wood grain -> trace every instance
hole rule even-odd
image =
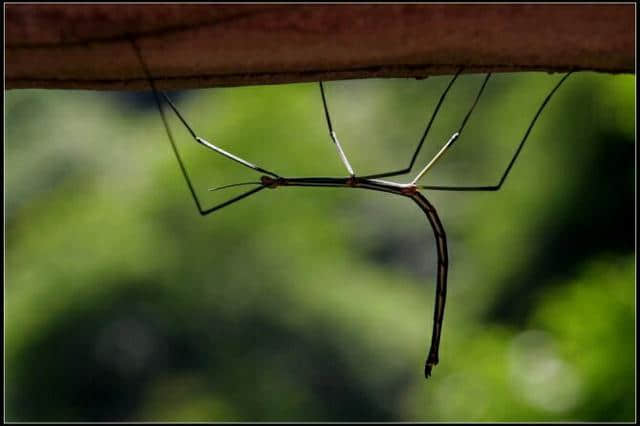
[[[463,65],[466,72],[548,71],[587,70],[614,73],[632,73],[635,68],[635,4],[349,4],[345,5],[299,4],[294,5],[276,4],[219,5],[207,4],[76,4],[9,4],[5,6],[5,88],[63,88],[109,90],[136,90],[148,88],[142,68],[131,46],[131,38],[136,39],[159,87],[166,89],[284,83],[371,77],[420,77],[452,73]]]

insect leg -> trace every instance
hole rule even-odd
[[[203,216],[241,200],[265,188],[263,185],[246,192],[224,202],[204,210],[198,197],[177,147],[163,109],[159,93],[149,70],[143,59],[141,52],[134,39],[130,41],[146,75],[153,92],[155,101],[168,137],[170,144],[199,213]],[[277,178],[280,176],[253,165],[217,147],[198,137],[170,100],[167,95],[163,93],[164,97],[171,106],[174,111],[193,137],[200,143],[231,159],[257,171],[265,173]]]
[[[500,189],[508,176],[510,171],[519,155],[533,127],[541,113],[548,103],[553,95],[572,72],[568,72],[562,77],[549,93],[543,101],[533,118],[515,152],[514,155],[508,164],[498,183],[494,185],[480,186],[430,186],[432,185],[419,186],[421,188],[433,190],[452,191],[496,191]]]
[[[355,173],[347,158],[334,130],[332,124],[326,100],[323,84],[324,83],[320,82],[319,83],[324,110],[327,123],[330,136],[338,151],[338,153],[350,176],[354,177]]]
[[[390,177],[409,173],[413,167],[425,140],[438,113],[450,89],[464,68],[460,68],[452,78],[443,92],[435,108],[419,142],[408,166],[404,169],[365,176],[363,178],[373,179],[377,178]]]
[[[455,142],[461,134],[466,124],[477,104],[484,90],[491,75],[491,73],[488,73],[485,78],[472,105],[467,113],[464,118],[457,132],[454,133],[443,147],[433,158],[418,174],[411,183],[413,185],[430,169]]]
[[[169,97],[163,92],[162,94],[164,98],[194,139],[198,143],[222,155],[247,167],[262,173],[268,174],[275,178],[279,177],[278,175],[255,165],[235,155],[228,152],[197,135],[187,122]]]
[[[206,209],[203,209],[201,202],[197,196],[193,185],[178,150],[167,121],[162,106],[158,93],[154,87],[154,94],[159,111],[172,148],[178,162],[180,168],[199,212],[203,216],[227,206],[259,191],[265,188],[265,186],[260,186],[237,196],[229,200]],[[256,167],[251,167],[256,170],[261,171],[261,169]]]

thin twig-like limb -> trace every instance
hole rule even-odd
[[[457,132],[461,134],[477,104],[478,104],[480,98],[492,74],[488,72],[476,96],[472,105],[463,120]]]
[[[268,174],[274,177],[278,177],[278,175],[255,165],[235,155],[230,153],[198,136],[184,118],[167,94],[163,92],[162,95],[183,124],[187,129],[196,142],[224,156],[249,168],[262,173]]]
[[[541,104],[534,117],[527,129],[511,160],[508,164],[503,174],[498,183],[494,185],[478,186],[438,186],[428,185],[420,186],[420,188],[433,190],[450,191],[496,191],[500,189],[506,180],[508,175],[520,153],[533,127],[541,113],[550,100],[553,95],[569,76],[573,72],[568,72],[560,79]]]
[[[427,136],[436,117],[450,89],[460,74],[465,69],[461,66],[450,81],[439,99],[428,123],[410,161],[409,165],[404,169],[388,172],[363,176],[365,178],[372,179],[396,176],[408,173],[411,171]]]
[[[415,184],[444,154],[453,144],[456,141],[460,134],[461,133],[457,132],[452,135],[448,141],[432,159],[416,176],[410,184],[416,185]]]
[[[197,195],[183,161],[180,155],[162,106],[162,102],[150,72],[144,61],[139,48],[135,40],[131,40],[132,45],[148,78],[148,81],[152,89],[156,103],[172,149],[179,165],[181,171],[189,189],[193,199],[200,214],[204,216],[215,211],[247,197],[265,188],[264,186],[258,187],[237,196],[229,200],[206,209],[203,209],[202,205]],[[165,97],[169,102],[173,109],[192,135],[197,138],[194,132],[174,106],[165,94]],[[254,170],[260,171],[271,174],[258,168],[254,168]],[[271,176],[278,176],[273,174]],[[237,160],[245,161],[240,159]]]
[[[432,167],[453,144],[458,138],[461,134],[465,126],[477,104],[482,94],[491,75],[491,73],[488,73],[485,78],[472,105],[465,116],[457,132],[454,133],[443,147],[432,159],[418,174],[413,180],[411,184],[415,185],[418,180]]]
[[[354,177],[355,173],[351,165],[348,160],[333,128],[327,104],[323,84],[321,80],[319,83],[323,105],[324,110],[329,132],[330,136],[336,147],[341,160],[345,166],[350,176]]]
[[[229,205],[241,200],[262,190],[265,189],[265,186],[260,186],[256,188],[241,194],[229,200],[216,205],[205,210],[200,212],[201,215],[204,216]]]

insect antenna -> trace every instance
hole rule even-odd
[[[249,185],[263,185],[263,183],[261,182],[255,181],[257,182],[246,182],[231,184],[215,187],[210,188],[207,190],[212,191],[216,191],[229,188],[234,187]]]

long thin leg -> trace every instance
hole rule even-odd
[[[204,210],[201,203],[198,198],[188,173],[178,150],[169,125],[165,115],[161,100],[150,72],[143,59],[139,48],[135,40],[131,40],[134,50],[140,61],[153,92],[156,103],[172,149],[177,160],[181,171],[186,182],[199,213],[203,216],[241,200],[265,188],[265,186],[260,186],[237,196],[229,200]],[[278,177],[277,175],[270,173],[224,151],[220,153],[253,169],[259,171]],[[177,110],[165,94],[165,99],[169,102],[175,112],[194,138],[198,139],[194,132]],[[212,145],[211,148],[218,152],[218,148]]]
[[[154,95],[162,120],[173,150],[183,175],[199,212],[202,216],[206,215],[243,199],[265,188],[265,186],[260,186],[237,196],[229,200],[216,205],[207,209],[203,209],[200,201],[198,198],[192,183],[179,153],[174,139],[164,113],[158,93],[154,87]],[[260,170],[259,168],[255,168],[256,170]]]
[[[460,68],[452,78],[443,92],[435,108],[419,142],[416,148],[409,164],[406,168],[399,170],[364,176],[363,178],[373,179],[377,178],[390,177],[409,173],[412,169],[435,119],[450,89],[464,68]]]
[[[541,104],[534,117],[527,129],[510,162],[509,162],[498,183],[494,185],[480,186],[434,186],[430,185],[420,186],[420,188],[433,190],[452,191],[496,191],[500,189],[506,180],[508,175],[520,153],[533,127],[541,113],[550,100],[553,95],[572,72],[567,72],[559,81],[550,92]]]
[[[324,110],[329,132],[330,136],[336,147],[339,155],[348,172],[350,176],[354,177],[355,173],[351,165],[348,160],[333,128],[327,104],[324,90],[323,83],[320,81],[319,83],[323,105]]]
[[[162,95],[183,124],[187,129],[196,142],[222,155],[247,167],[262,173],[268,174],[275,178],[279,177],[278,175],[255,165],[222,149],[198,136],[190,126],[167,95],[163,91]]]
[[[455,142],[461,134],[477,104],[492,74],[488,72],[475,98],[473,103],[464,118],[458,130],[452,135],[448,141],[426,166],[421,170],[411,183],[413,185],[430,169]]]

